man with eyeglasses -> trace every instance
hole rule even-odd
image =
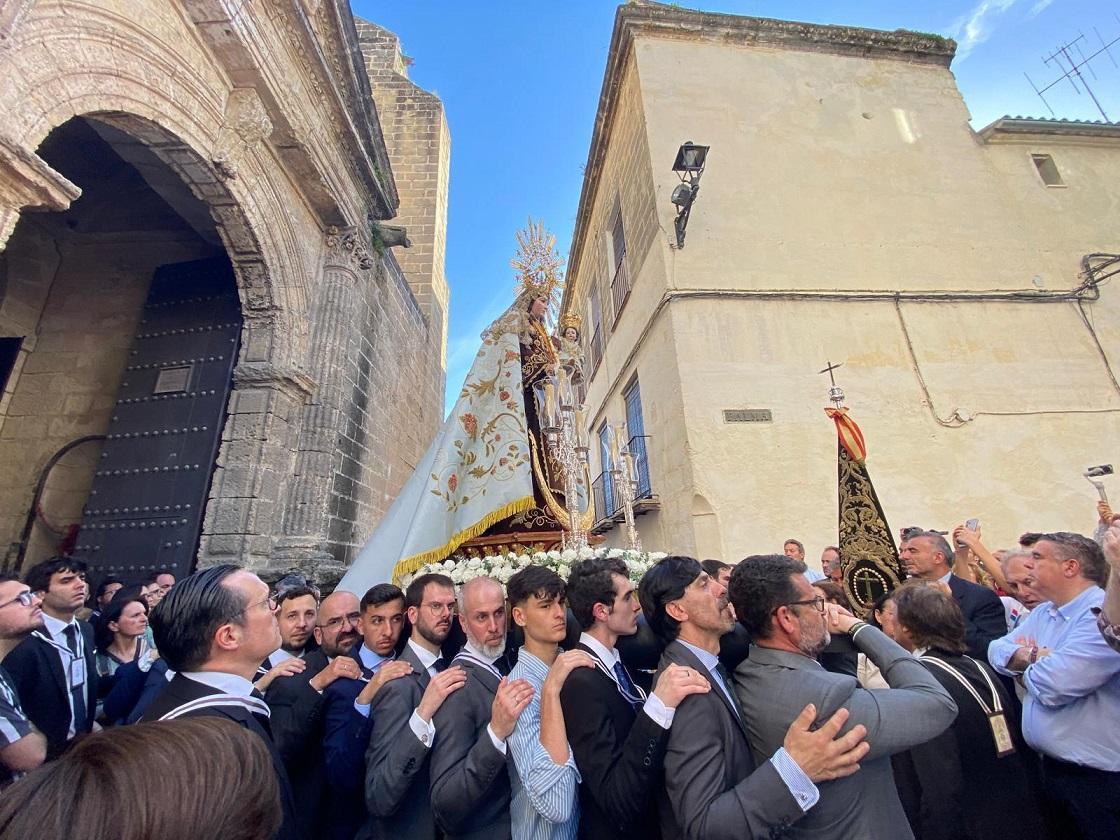
[[[853,772],[867,745],[862,744],[863,726],[840,738],[836,737],[846,715],[841,714],[810,733],[808,709],[789,727],[785,742],[762,754],[772,758],[758,765],[748,743],[748,730],[754,725],[737,701],[729,673],[719,659],[720,639],[735,623],[722,585],[708,576],[694,558],[669,555],[644,574],[637,594],[651,628],[666,645],[659,667],[659,678],[672,672],[675,680],[685,682],[701,676],[707,690],[683,697],[673,715],[664,762],[665,797],[660,803],[662,837],[713,840],[782,836],[817,800],[816,780]]]
[[[405,595],[406,610],[412,631],[399,659],[411,665],[412,671],[406,677],[385,683],[371,704],[369,714],[375,721],[366,756],[365,800],[370,816],[364,836],[376,840],[407,837],[411,840],[433,840],[437,837],[429,791],[429,754],[438,733],[432,719],[445,699],[465,684],[467,675],[463,667],[449,666],[440,649],[451,632],[456,596],[452,579],[440,574],[425,574],[409,583]]]
[[[273,736],[290,776],[299,822],[305,836],[316,836],[325,813],[328,791],[326,764],[323,747],[323,691],[338,679],[357,679],[362,675],[359,665],[349,654],[361,636],[358,630],[360,615],[358,597],[342,590],[329,594],[320,604],[312,635],[319,648],[306,654],[301,661],[303,669],[298,673],[273,679],[264,696],[270,708]]]
[[[37,731],[21,708],[18,692],[9,674],[0,664],[0,789],[20,775],[37,767],[45,760],[47,745],[45,737]],[[32,632],[43,628],[42,600],[15,576],[2,573],[0,577],[0,662],[24,639]]]
[[[232,565],[218,565],[196,572],[176,584],[150,615],[158,650],[175,675],[146,711],[141,721],[167,720],[191,716],[217,716],[229,719],[259,735],[270,749],[279,785],[284,820],[277,838],[288,840],[302,837],[286,768],[271,735],[270,709],[251,682],[261,660],[281,643],[275,615],[276,604],[267,586],[256,574]]]
[[[1025,534],[1019,541],[1030,553],[1034,564],[1032,588],[1044,599],[1016,629],[991,643],[988,654],[989,662],[998,672],[1018,678],[1024,688],[1022,728],[1025,741],[1039,753],[1045,817],[1066,836],[1072,836],[1071,824],[1075,824],[1084,838],[1115,838],[1120,836],[1120,740],[1116,723],[1120,713],[1120,654],[1110,648],[1099,632],[1095,612],[1103,603],[1110,569],[1100,546],[1090,538],[1070,532]],[[1110,553],[1117,547],[1109,540]]]
[[[731,575],[729,594],[738,618],[753,638],[749,655],[735,670],[736,694],[750,721],[750,744],[757,754],[770,755],[789,742],[791,722],[796,723],[798,711],[809,705],[808,723],[823,722],[838,714],[846,714],[849,731],[861,730],[870,748],[860,759],[840,771],[816,776],[818,799],[800,819],[788,826],[788,837],[858,837],[867,840],[903,840],[914,837],[894,785],[890,756],[927,741],[944,731],[954,720],[958,710],[950,695],[918,660],[876,628],[862,622],[837,605],[827,604],[805,577],[803,564],[778,554],[747,557]],[[880,670],[890,689],[870,691],[860,687],[854,677],[824,670],[816,658],[830,642],[833,633],[844,633]]]
[[[26,586],[42,598],[43,628],[35,631],[15,647],[4,662],[30,720],[47,738],[49,760],[57,757],[71,739],[91,731],[95,720],[98,689],[93,628],[76,617],[86,598],[86,564],[79,560],[65,557],[54,557],[31,567],[25,577]]]
[[[323,717],[323,744],[329,788],[329,818],[321,836],[330,840],[351,840],[368,818],[363,796],[364,758],[374,723],[370,718],[369,706],[383,685],[412,671],[411,663],[396,659],[396,649],[404,625],[405,613],[404,594],[396,585],[378,583],[365,593],[360,602],[358,628],[363,639],[354,645],[348,656],[361,670],[356,678],[335,680],[324,692]]]

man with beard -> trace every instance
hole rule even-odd
[[[704,573],[698,562],[690,557],[669,556],[648,571],[639,585],[639,599],[653,630],[667,644],[660,663],[661,674],[678,665],[681,680],[699,674],[708,682],[710,691],[685,697],[677,706],[664,761],[667,797],[660,803],[663,838],[749,838],[780,835],[818,800],[815,781],[853,773],[868,746],[861,743],[865,728],[857,725],[845,737],[835,738],[848,715],[837,714],[814,733],[809,730],[813,712],[807,707],[792,723],[776,747],[761,753],[773,757],[757,768],[748,741],[749,722],[738,704],[729,675],[718,658],[720,638],[733,624],[724,587]]]
[[[316,623],[319,606],[317,590],[305,584],[276,591],[276,599],[278,603],[277,622],[281,636],[281,646],[265,658],[258,670],[258,676],[254,684],[259,691],[266,692],[275,678],[301,673],[305,667],[304,657]]]
[[[86,598],[86,565],[82,561],[65,557],[55,557],[38,564],[27,572],[25,580],[31,591],[41,597],[44,628],[34,632],[13,649],[4,663],[30,720],[47,738],[47,759],[57,758],[72,737],[91,731],[95,717],[98,692],[94,636],[90,625],[76,617]]]
[[[405,592],[405,604],[412,631],[399,660],[411,664],[412,672],[405,677],[386,683],[378,693],[370,707],[370,715],[375,723],[366,754],[365,799],[370,816],[365,836],[377,840],[424,839],[437,837],[430,803],[428,758],[437,734],[432,718],[446,698],[466,683],[466,671],[460,666],[448,667],[441,654],[441,647],[450,633],[455,603],[453,580],[441,574],[424,574],[412,581]]]
[[[858,837],[873,840],[894,840],[913,836],[893,782],[890,755],[924,743],[942,732],[953,722],[958,709],[948,693],[919,661],[880,631],[835,605],[829,605],[805,577],[803,564],[779,555],[748,556],[737,568],[730,580],[730,597],[739,620],[751,634],[752,644],[748,657],[735,671],[738,698],[750,720],[749,737],[756,754],[770,755],[788,739],[787,730],[798,709],[809,703],[811,718],[821,721],[836,713],[847,711],[849,725],[863,731],[870,748],[857,767],[853,765],[844,772],[817,776],[819,801],[788,829],[791,837]],[[831,633],[844,633],[879,668],[890,689],[871,691],[861,688],[854,677],[825,671],[814,658],[830,643]]]
[[[15,777],[40,765],[46,757],[46,740],[42,734],[35,730],[21,706],[18,692],[4,668],[0,665],[0,789]],[[14,575],[2,574],[0,578],[0,660],[4,659],[15,647],[32,632],[43,628],[42,599]]]
[[[435,821],[448,839],[503,840],[511,839],[510,804],[511,789],[507,769],[507,742],[522,711],[527,707],[535,692],[527,680],[508,680],[509,664],[504,656],[506,641],[506,605],[501,585],[492,578],[479,577],[465,583],[459,594],[459,619],[468,641],[452,664],[464,667],[468,682],[443,703],[433,719],[438,735],[430,755],[431,803]]]
[[[337,590],[322,601],[312,635],[319,647],[305,656],[301,673],[274,678],[264,697],[272,712],[271,723],[274,739],[290,775],[299,823],[305,836],[315,836],[325,812],[327,794],[326,769],[323,747],[323,691],[337,679],[357,679],[361,673],[358,663],[348,654],[361,637],[356,627],[360,615],[358,597],[351,593]]]

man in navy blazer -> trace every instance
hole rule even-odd
[[[359,630],[363,642],[354,645],[349,654],[356,662],[361,672],[361,678],[337,678],[323,691],[323,743],[327,777],[330,790],[327,812],[330,816],[325,836],[334,840],[351,840],[369,817],[364,802],[365,752],[369,743],[373,722],[370,717],[370,705],[382,684],[412,672],[412,665],[406,661],[396,661],[396,647],[404,625],[405,603],[403,591],[391,584],[377,584],[364,594],[360,602]]]
[[[83,606],[86,592],[86,565],[81,560],[56,556],[34,566],[26,575],[27,586],[42,598],[44,628],[27,637],[4,659],[4,666],[14,683],[27,716],[47,739],[47,760],[57,757],[72,738],[91,731],[95,718],[98,691],[94,636],[89,624],[76,618],[76,612]]]
[[[951,571],[954,553],[944,536],[931,530],[912,534],[902,542],[899,555],[908,575],[932,582],[946,583],[960,607],[965,620],[968,654],[986,662],[988,645],[995,639],[1003,637],[1007,632],[1007,621],[1002,603],[994,591],[956,576]]]

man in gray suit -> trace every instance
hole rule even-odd
[[[449,577],[437,574],[426,574],[414,579],[405,592],[406,610],[413,630],[398,660],[411,664],[412,672],[406,676],[386,683],[374,698],[370,711],[374,724],[366,756],[365,801],[370,818],[361,837],[373,840],[399,840],[403,838],[433,840],[437,837],[430,803],[428,756],[437,734],[431,719],[446,698],[466,683],[466,671],[460,667],[447,667],[441,654],[441,646],[449,635],[455,602],[454,584]]]
[[[820,802],[790,830],[790,837],[853,838],[864,840],[896,840],[913,837],[892,777],[890,755],[930,740],[951,725],[958,709],[949,695],[918,660],[878,630],[834,605],[828,605],[804,576],[804,564],[778,554],[748,557],[734,570],[728,587],[738,619],[753,637],[750,653],[734,672],[738,697],[747,714],[750,744],[757,755],[770,755],[781,742],[797,710],[807,703],[815,704],[821,721],[838,710],[849,710],[848,725],[865,727],[870,748],[858,773],[819,785]],[[880,670],[890,689],[866,691],[853,677],[825,671],[815,658],[830,641],[830,633],[844,633]]]
[[[667,645],[659,665],[659,676],[675,665],[673,673],[686,680],[699,673],[707,682],[707,691],[686,696],[675,709],[664,762],[666,795],[660,803],[662,836],[692,840],[747,840],[758,837],[778,837],[817,802],[815,782],[854,773],[868,746],[862,742],[863,726],[856,726],[844,737],[835,738],[848,715],[842,711],[814,733],[808,728],[815,714],[808,706],[784,734],[785,738],[757,764],[749,747],[746,721],[734,695],[730,677],[718,658],[720,637],[734,625],[723,586],[706,574],[694,558],[671,556],[663,559],[642,578],[638,595],[650,626]]]
[[[509,840],[511,836],[510,802],[511,790],[507,767],[507,743],[520,715],[532,699],[535,689],[525,680],[508,680],[509,665],[504,655],[506,640],[506,603],[501,584],[489,577],[479,577],[465,583],[459,594],[459,618],[468,642],[452,662],[467,672],[467,680],[462,689],[449,696],[436,713],[434,723],[437,734],[430,758],[431,806],[437,825],[449,840]]]

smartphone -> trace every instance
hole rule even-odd
[[[975,518],[971,518],[965,522],[965,528],[973,532],[977,532],[979,529],[979,520]]]

